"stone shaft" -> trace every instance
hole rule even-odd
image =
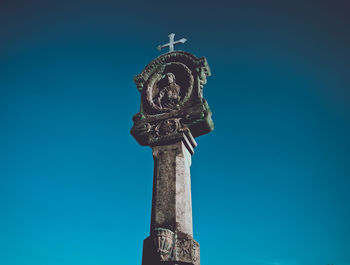
[[[151,226],[151,232],[158,228],[168,229],[177,233],[182,233],[193,236],[192,215],[191,184],[190,170],[191,162],[191,157],[193,150],[186,137],[185,139],[171,144],[152,147],[154,162],[154,171],[153,190],[152,203]]]
[[[151,226],[150,236],[144,240],[143,251],[142,265],[182,264],[193,265],[200,265],[200,248],[198,243],[193,239],[192,216],[191,183],[190,173],[191,159],[193,152],[193,148],[197,145],[189,132],[182,134],[181,138],[166,145],[152,146],[154,162],[154,177],[152,203]]]

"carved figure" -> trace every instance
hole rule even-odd
[[[176,79],[174,74],[172,73],[166,73],[162,79],[161,81],[165,81],[165,85],[162,87],[157,95],[153,100],[156,105],[162,110],[170,110],[176,108],[177,104],[179,103],[181,99],[180,94],[180,86],[176,84]]]

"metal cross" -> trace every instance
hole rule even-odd
[[[169,52],[173,52],[174,50],[174,45],[181,43],[184,43],[188,40],[185,38],[183,38],[179,40],[174,42],[174,38],[175,34],[173,33],[172,33],[168,35],[169,39],[169,43],[162,45],[160,45],[156,48],[160,51],[162,48],[169,47]]]

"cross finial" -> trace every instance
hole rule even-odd
[[[177,41],[174,41],[174,37],[175,35],[176,34],[172,33],[168,35],[169,39],[169,43],[162,45],[160,45],[156,48],[160,51],[162,48],[169,47],[169,52],[173,52],[174,50],[174,45],[181,43],[184,43],[188,40],[185,38],[183,38]]]

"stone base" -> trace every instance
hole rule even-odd
[[[190,235],[179,233],[175,233],[167,229],[157,228],[152,232],[151,236],[144,240],[143,251],[142,265],[166,265],[175,264],[200,265],[200,250],[199,245]]]

